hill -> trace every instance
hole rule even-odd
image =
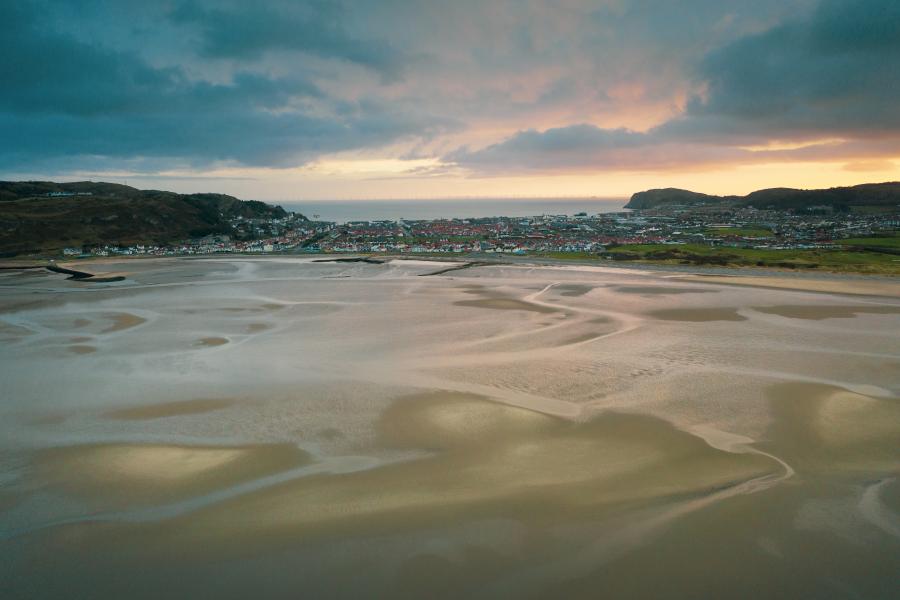
[[[286,217],[284,209],[257,201],[244,201],[228,195],[207,193],[185,194],[155,190],[141,190],[125,185],[90,181],[69,183],[27,181],[23,182],[0,182],[0,255],[11,255],[55,251],[68,246],[78,247],[105,244],[168,244],[211,234],[233,234],[232,220],[238,217],[246,219],[274,219]]]
[[[853,207],[891,207],[900,205],[900,181],[824,189],[806,190],[787,188],[775,188],[759,190],[744,196],[722,196],[710,195],[674,188],[648,190],[634,194],[624,208],[645,209],[676,205],[692,206],[719,205],[734,207],[753,207],[759,209],[794,210],[825,206],[837,211],[849,210]]]
[[[677,188],[666,188],[662,189],[653,189],[633,194],[625,208],[636,209],[646,209],[669,205],[684,205],[689,206],[719,203],[723,201],[723,197],[710,195]]]

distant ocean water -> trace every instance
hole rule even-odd
[[[466,218],[504,216],[531,216],[547,214],[565,214],[570,215],[582,212],[590,214],[616,212],[622,211],[627,199],[605,199],[597,198],[581,199],[557,198],[501,199],[492,198],[488,199],[432,200],[355,200],[276,202],[287,210],[301,213],[311,219],[343,223],[356,220],[395,220],[399,219],[414,220],[429,220],[447,218]]]

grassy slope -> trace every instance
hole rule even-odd
[[[872,248],[879,248],[892,249],[900,251],[900,235],[892,235],[894,236],[859,238],[851,238],[838,241],[839,244],[847,246],[854,246]]]
[[[49,182],[0,182],[0,254],[54,253],[67,246],[77,247],[106,244],[166,244],[212,233],[226,233],[230,231],[229,219],[239,215],[244,217],[283,216],[285,211],[259,202],[245,202],[232,197],[218,194],[195,194],[185,195],[153,190],[139,190],[122,185],[87,182],[60,184]],[[91,191],[92,196],[46,197],[47,191]]]

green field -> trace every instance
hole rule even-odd
[[[641,245],[624,245],[608,249],[606,256],[614,260],[627,261],[645,261],[664,264],[681,264],[727,266],[751,266],[796,269],[900,275],[900,255],[848,249],[775,250],[765,249],[711,247],[697,244],[675,245],[645,244]],[[869,238],[886,241],[892,238]]]
[[[850,238],[842,240],[838,240],[837,243],[848,246],[855,246],[869,248],[881,248],[892,249],[900,251],[900,235],[895,235],[891,236],[884,236],[860,238]]]

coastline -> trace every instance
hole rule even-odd
[[[0,262],[0,270],[34,270],[43,268],[53,272],[70,275],[69,279],[89,283],[104,283],[125,281],[129,274],[127,270],[106,272],[90,270],[89,265],[121,264],[128,261],[211,260],[234,257],[243,260],[279,258],[294,258],[309,259],[313,262],[343,262],[380,264],[396,260],[421,261],[455,265],[426,275],[441,275],[468,268],[488,266],[541,266],[582,267],[623,271],[640,271],[671,274],[663,276],[688,283],[714,283],[762,288],[865,296],[900,297],[900,275],[849,271],[835,271],[820,269],[814,271],[772,267],[761,267],[738,265],[685,265],[648,261],[616,261],[578,256],[567,257],[534,255],[508,256],[469,253],[463,254],[439,254],[305,253],[230,253],[222,254],[178,256],[142,256],[96,257],[81,259],[77,262],[47,263],[30,260]]]

